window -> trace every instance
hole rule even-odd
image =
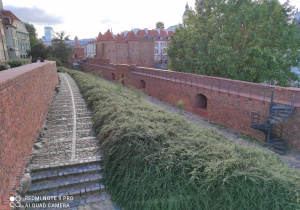
[[[140,80],[140,89],[145,89],[146,88],[145,81],[144,80]]]
[[[195,108],[196,106],[196,108],[207,109],[207,97],[205,95],[201,94],[197,94],[196,96],[196,100],[195,100],[196,102]]]

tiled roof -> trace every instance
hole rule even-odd
[[[168,31],[168,36],[170,36],[175,32],[172,31]]]
[[[135,35],[134,32],[130,31],[127,35],[127,37],[126,41],[138,41],[138,39]]]
[[[114,38],[111,33],[110,30],[107,30],[107,31],[104,35],[102,39],[102,41],[114,41]]]
[[[140,37],[145,37],[143,36],[147,35],[145,31],[146,30],[140,30],[137,32],[137,36]]]
[[[161,29],[160,34],[162,37],[166,37],[167,35],[166,31],[162,30]]]
[[[153,35],[157,37],[158,35],[159,37],[159,32],[158,34],[157,30],[148,30],[148,34],[149,36]]]
[[[122,35],[118,34],[117,35],[115,39],[116,42],[120,43],[124,42],[125,44],[125,40],[120,36]]]
[[[10,17],[11,21],[11,24],[15,23],[13,22],[16,21],[22,22],[19,18],[14,15],[10,10],[2,10],[1,12],[2,16]]]
[[[103,36],[101,32],[100,31],[96,40],[96,42],[101,42],[103,38]]]
[[[97,41],[91,41],[86,44],[93,44]]]

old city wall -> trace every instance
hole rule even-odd
[[[119,43],[117,42],[115,43],[116,47],[116,63],[125,64],[129,64],[128,53],[128,43],[124,42]]]
[[[116,54],[115,49],[116,51],[115,41],[103,41],[102,44],[103,42],[103,47],[102,51],[103,53],[103,57],[110,60],[111,63],[116,63]]]
[[[139,43],[140,45],[139,41],[128,41],[128,47],[129,63],[132,64],[138,64],[139,62],[139,58],[140,54],[139,49]]]
[[[52,61],[48,61],[43,63],[35,63],[0,72],[0,169],[0,207],[8,204],[8,197],[15,194],[15,189],[19,182],[35,141],[36,140],[44,122],[54,94],[54,90],[58,83],[58,79],[56,67],[56,63]]]
[[[252,111],[264,111],[269,109],[271,93],[274,89],[274,98],[276,103],[285,104],[287,105],[291,103],[294,94],[300,98],[300,93],[299,89],[293,88],[286,88],[259,84],[206,76],[189,74],[185,73],[160,70],[156,69],[123,65],[111,65],[107,67],[101,63],[95,64],[88,63],[83,65],[83,71],[96,73],[100,71],[102,77],[109,80],[119,81],[123,77],[128,78],[131,85],[139,89],[144,89],[145,93],[168,103],[176,105],[178,101],[183,100],[185,109],[212,121],[229,127],[241,132],[263,139],[265,138],[264,133],[250,127]],[[289,142],[289,146],[300,149],[300,141],[298,137],[300,136],[300,101],[296,101],[292,117],[282,124],[286,130],[288,130],[290,135]],[[125,79],[125,86],[127,82]]]
[[[154,67],[154,58],[153,54],[154,48],[154,41],[151,39],[145,37],[139,39],[139,66],[147,67],[152,68]]]

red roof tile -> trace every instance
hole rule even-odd
[[[155,37],[159,36],[159,32],[158,34],[157,30],[148,30],[148,34],[149,36],[154,35]]]
[[[111,30],[107,30],[107,31],[104,35],[102,39],[102,41],[114,41],[115,40],[110,31]]]
[[[167,34],[163,29],[162,31],[161,29],[160,34],[162,37],[166,37],[167,35]]]
[[[11,21],[11,24],[15,23],[13,22],[16,21],[22,22],[19,18],[14,15],[10,10],[2,10],[1,12],[2,16],[10,17]]]
[[[140,30],[137,32],[137,36],[140,37],[145,37],[143,36],[147,35],[145,31],[146,30]]]
[[[122,35],[118,34],[117,35],[115,39],[116,42],[119,43],[125,42],[125,40],[120,36]]]
[[[101,42],[103,38],[103,36],[101,32],[100,31],[96,40],[96,42]]]
[[[175,32],[172,31],[168,31],[168,36],[170,36]]]
[[[138,41],[138,39],[135,35],[134,32],[130,31],[127,35],[127,37],[126,41]]]

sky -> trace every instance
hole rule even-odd
[[[37,30],[39,39],[44,35],[44,26],[52,26],[55,32],[65,31],[66,35],[70,35],[71,40],[76,36],[80,39],[97,37],[100,31],[103,35],[109,28],[116,34],[126,30],[130,30],[136,28],[145,29],[143,28],[154,29],[156,22],[160,21],[164,22],[165,28],[182,23],[182,16],[185,10],[186,0],[153,0],[149,1],[131,0],[87,0],[81,1],[77,0],[73,1],[69,0],[2,0],[5,10],[11,10],[20,20],[33,24]],[[290,4],[300,8],[300,0],[290,0]],[[194,9],[195,0],[188,0],[188,4]],[[281,3],[286,0],[280,0]]]

